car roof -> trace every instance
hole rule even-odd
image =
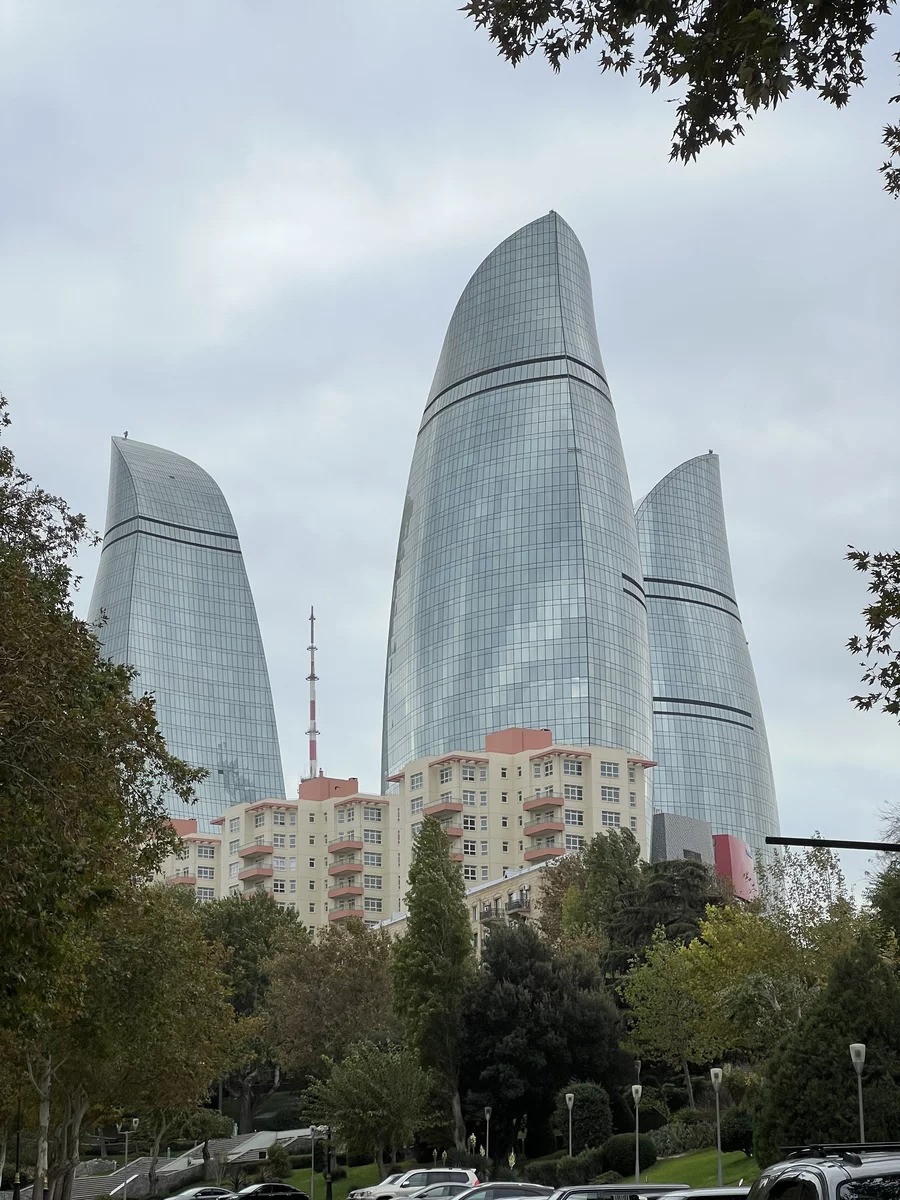
[[[572,1193],[589,1193],[590,1195],[603,1196],[631,1195],[654,1196],[668,1195],[669,1193],[691,1191],[690,1186],[684,1183],[662,1184],[629,1183],[624,1182],[613,1184],[579,1185],[569,1185],[559,1189],[553,1194],[562,1196]]]
[[[727,1197],[734,1196],[746,1196],[750,1190],[750,1185],[728,1185],[721,1187],[693,1188],[687,1189],[683,1192],[674,1193],[666,1200],[715,1200],[719,1197],[723,1200]]]
[[[813,1146],[806,1148],[785,1148],[791,1151],[790,1156],[766,1169],[761,1174],[770,1179],[793,1173],[813,1167],[833,1176],[840,1175],[842,1179],[871,1177],[873,1171],[888,1169],[900,1173],[900,1143],[888,1143],[882,1145],[874,1144],[868,1147],[857,1144],[848,1144],[844,1146]]]

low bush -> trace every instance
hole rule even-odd
[[[743,1151],[748,1158],[753,1156],[753,1127],[751,1119],[748,1113],[739,1107],[732,1107],[725,1112],[721,1120],[721,1131],[722,1151],[727,1152]]]
[[[556,1162],[556,1186],[580,1185],[587,1182],[583,1167],[576,1156],[565,1155]]]
[[[653,1141],[658,1157],[670,1157],[694,1150],[704,1149],[715,1145],[715,1126],[709,1122],[691,1123],[672,1121],[667,1125],[646,1135]]]
[[[592,1182],[595,1177],[604,1170],[603,1151],[602,1147],[589,1147],[585,1149],[577,1156],[575,1161],[580,1165],[584,1178],[581,1182],[587,1183]]]
[[[539,1160],[526,1164],[521,1171],[525,1181],[536,1184],[555,1188],[557,1184],[557,1169],[559,1159]]]
[[[332,1172],[332,1181],[336,1181],[344,1179],[347,1177],[347,1169],[344,1165],[337,1164]]]
[[[606,1171],[615,1171],[624,1176],[633,1173],[635,1162],[635,1135],[626,1133],[613,1136],[603,1146],[603,1166]],[[641,1135],[638,1140],[639,1167],[641,1171],[649,1169],[657,1160],[657,1151],[650,1135]]]
[[[611,1170],[606,1171],[599,1175],[594,1179],[594,1183],[599,1184],[611,1184],[621,1182],[623,1177],[620,1173]]]
[[[484,1161],[483,1156],[465,1151],[461,1151],[451,1147],[447,1152],[447,1158],[446,1165],[453,1168],[478,1170],[483,1167]],[[438,1166],[442,1165],[439,1159]]]

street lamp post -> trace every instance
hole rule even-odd
[[[333,1156],[332,1141],[332,1131],[329,1125],[326,1129],[326,1150],[325,1179],[326,1191],[325,1200],[333,1200],[333,1167],[332,1160]]]
[[[20,1177],[21,1130],[22,1119],[21,1102],[21,1096],[19,1096],[17,1103],[16,1149],[15,1150],[15,1170],[13,1188],[12,1190],[13,1200],[20,1200],[20,1192],[21,1188]]]
[[[123,1169],[125,1173],[125,1177],[123,1183],[123,1200],[127,1200],[127,1172],[129,1153],[129,1135],[132,1131],[136,1132],[139,1125],[139,1119],[135,1117],[131,1119],[130,1128],[128,1123],[117,1123],[117,1129],[120,1134],[124,1132],[125,1142],[125,1160]]]
[[[639,1106],[642,1094],[642,1086],[639,1084],[634,1084],[631,1089],[635,1108],[635,1182],[637,1185],[640,1181],[639,1127]]]
[[[566,1093],[565,1099],[568,1110],[568,1151],[570,1159],[573,1154],[573,1141],[572,1118],[572,1114],[575,1097],[573,1093]]]
[[[866,1056],[866,1045],[861,1043],[854,1043],[849,1046],[851,1059],[857,1076],[860,1143],[864,1145],[866,1141],[865,1134],[864,1109],[862,1082],[862,1074]]]
[[[723,1069],[714,1067],[709,1071],[715,1096],[716,1124],[717,1168],[717,1182],[719,1187],[723,1187],[723,1175],[722,1154],[721,1135],[720,1102],[719,1092],[723,1077]]]
[[[486,1124],[485,1159],[485,1173],[489,1176],[490,1168],[490,1121],[492,1113],[492,1106],[485,1106],[484,1113]]]

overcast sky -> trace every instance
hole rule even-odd
[[[2,387],[13,405],[11,440],[21,465],[104,528],[110,436],[124,432],[195,459],[220,483],[237,522],[269,660],[288,789],[293,791],[305,764],[307,614],[312,602],[318,612],[320,758],[327,771],[377,791],[384,657],[396,539],[414,438],[448,319],[466,280],[497,241],[553,207],[576,229],[591,263],[599,334],[636,497],[682,460],[712,448],[720,454],[735,581],[767,718],[783,833],[875,837],[883,804],[900,799],[900,729],[890,716],[857,714],[848,703],[859,675],[843,644],[860,625],[864,583],[842,560],[847,545],[900,548],[897,342],[900,323],[900,204],[880,192],[880,132],[896,82],[890,59],[898,23],[872,47],[869,85],[841,114],[803,96],[756,122],[735,148],[708,151],[690,168],[667,162],[673,106],[597,69],[590,52],[555,76],[539,60],[513,71],[450,0],[132,0],[0,0],[0,151]],[[79,611],[86,610],[98,556],[85,553]],[[860,855],[845,859],[855,877],[866,865]]]

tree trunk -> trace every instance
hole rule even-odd
[[[163,1121],[158,1128],[152,1143],[151,1152],[151,1156],[148,1175],[149,1194],[155,1195],[157,1191],[157,1166],[161,1142],[168,1122]]]
[[[40,1063],[36,1074],[30,1061],[28,1067],[29,1077],[38,1094],[39,1104],[35,1175],[33,1191],[35,1200],[42,1195],[44,1182],[48,1169],[50,1113],[50,1100],[52,1077],[52,1057],[48,1055]]]
[[[2,1133],[2,1139],[0,1139],[0,1180],[2,1180],[2,1176],[6,1164],[8,1144],[8,1137],[5,1128]]]
[[[253,1133],[253,1092],[252,1090],[254,1074],[241,1078],[239,1105],[239,1113],[238,1122],[240,1135]]]
[[[208,1138],[203,1141],[202,1147],[203,1167],[203,1178],[205,1181],[212,1179],[210,1161],[209,1140]]]
[[[71,1101],[70,1125],[67,1137],[68,1143],[68,1156],[64,1166],[64,1172],[58,1192],[58,1200],[71,1200],[74,1180],[77,1167],[80,1160],[80,1140],[82,1124],[90,1104],[89,1098],[84,1088],[79,1084]]]
[[[454,1087],[451,1096],[451,1106],[453,1121],[454,1141],[456,1149],[460,1151],[465,1151],[466,1147],[466,1136],[465,1125],[461,1105],[461,1101],[458,1087]]]
[[[694,1110],[695,1104],[694,1093],[687,1060],[683,1058],[682,1063],[688,1099],[689,1107]]]
[[[105,1159],[107,1151],[106,1148],[106,1139],[102,1127],[98,1127],[97,1135],[98,1141],[98,1155],[101,1159]]]

